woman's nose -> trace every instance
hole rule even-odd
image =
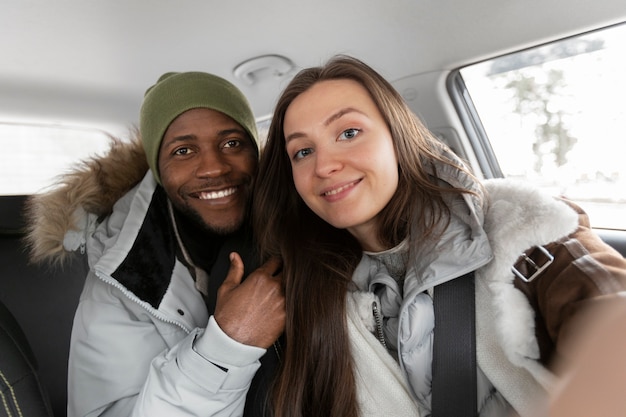
[[[341,169],[342,165],[341,159],[339,155],[335,152],[324,147],[318,147],[315,152],[315,171],[318,176],[322,177],[326,177]]]

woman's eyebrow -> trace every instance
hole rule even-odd
[[[323,123],[324,126],[327,126],[347,114],[355,112],[364,115],[366,114],[361,111],[352,107],[347,107],[341,109],[334,113],[326,119]],[[300,132],[295,132],[285,137],[285,142],[287,143],[291,140],[296,138],[305,136],[305,134]]]
[[[341,109],[326,119],[324,123],[324,127],[329,125],[333,122],[337,120],[347,114],[355,112],[361,114],[365,115],[364,114],[363,112],[355,108],[351,107],[349,107]]]

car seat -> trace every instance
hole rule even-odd
[[[12,314],[4,304],[0,301],[0,394],[1,398],[0,407],[0,417],[11,417],[15,416],[30,417],[52,417],[52,411],[48,395],[39,378],[37,368],[37,362],[27,339],[20,326]]]
[[[79,256],[62,268],[54,268],[49,265],[40,265],[31,263],[23,240],[25,225],[23,215],[23,208],[28,196],[0,196],[0,301],[19,325],[21,336],[8,338],[0,351],[3,371],[9,354],[27,361],[25,366],[30,365],[35,373],[26,379],[36,377],[48,399],[55,417],[65,417],[67,413],[67,371],[72,322],[88,269],[86,256]],[[9,346],[17,346],[23,357],[18,355],[14,350],[9,351]],[[3,315],[2,322],[3,326],[12,320]],[[21,391],[18,400],[29,394]],[[22,413],[23,416],[49,415]],[[29,349],[20,351],[19,348],[28,345]],[[19,417],[19,414],[13,412],[12,416]],[[0,417],[8,415],[0,413]],[[25,401],[19,403],[24,406]]]

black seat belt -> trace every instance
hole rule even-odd
[[[463,276],[434,287],[434,304],[435,326],[433,345],[432,388],[432,396],[431,407],[433,417],[475,417],[477,413],[477,383],[475,313],[474,273],[472,272]]]

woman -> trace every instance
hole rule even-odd
[[[504,416],[513,411],[530,416],[554,377],[548,366],[569,334],[568,323],[591,299],[598,300],[626,288],[626,261],[590,232],[586,216],[562,201],[549,198],[528,187],[503,180],[490,180],[481,185],[460,160],[422,125],[392,86],[370,67],[354,58],[339,56],[322,67],[303,70],[288,85],[278,101],[261,161],[255,194],[255,225],[263,254],[282,256],[287,315],[285,353],[273,396],[276,416],[430,415],[431,411],[432,342],[436,339],[432,295],[440,285],[475,271],[478,412],[482,416]],[[524,250],[534,259],[540,245],[553,253],[555,260],[540,276],[526,284],[510,271]],[[524,262],[515,266],[527,277]]]

